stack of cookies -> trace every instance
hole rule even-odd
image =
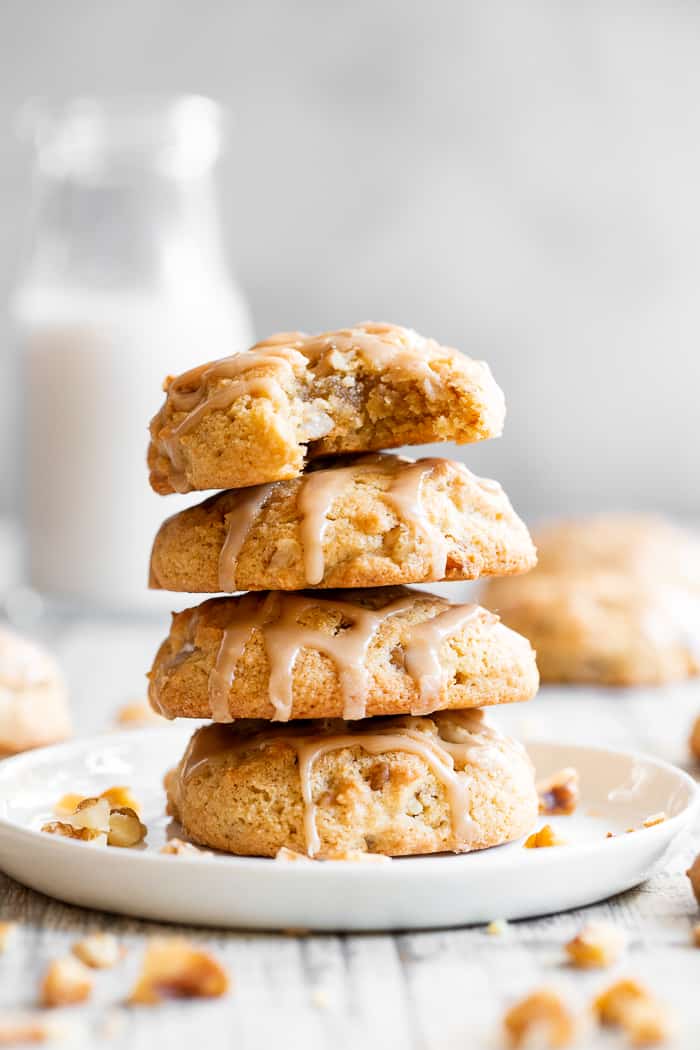
[[[485,723],[484,706],[531,699],[539,682],[530,644],[478,605],[454,604],[406,584],[521,573],[536,563],[532,540],[498,484],[475,477],[460,463],[434,458],[415,461],[377,450],[434,441],[471,442],[499,435],[505,413],[503,396],[486,366],[399,326],[366,324],[317,336],[284,332],[250,349],[165,381],[166,401],[152,422],[149,455],[152,488],[161,493],[224,489],[163,523],[151,557],[151,587],[175,591],[227,594],[176,614],[150,673],[150,702],[161,715],[213,720],[195,732],[183,758],[166,779],[170,810],[194,842],[240,855],[286,856],[290,850],[322,859],[484,849],[528,832],[538,813],[532,766],[521,746]]]

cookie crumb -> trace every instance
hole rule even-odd
[[[223,966],[208,952],[197,947],[185,938],[171,937],[167,938],[155,938],[147,945],[139,977],[127,1000],[130,1004],[155,1005],[169,998],[214,998],[224,996],[230,987],[229,977]]]
[[[691,932],[691,940],[695,947],[700,947],[700,923],[693,926]]]
[[[155,712],[148,702],[144,700],[138,700],[127,703],[118,709],[115,719],[115,724],[121,728],[140,728],[166,724],[167,720]]]
[[[609,924],[601,922],[592,922],[585,925],[576,936],[565,945],[565,950],[569,958],[570,964],[578,968],[586,969],[593,968],[606,968],[614,964],[619,958],[626,946],[627,939],[623,931]]]
[[[539,781],[536,786],[539,799],[539,814],[554,815],[570,815],[576,810],[580,796],[579,779],[578,771],[572,767],[566,767],[556,772],[549,777]]]
[[[509,927],[508,921],[504,919],[494,919],[486,926],[486,933],[492,936],[501,936],[506,933]]]
[[[309,856],[298,851],[293,850],[283,846],[277,852],[274,859],[277,861],[294,863],[299,862],[308,862],[313,859]]]
[[[550,825],[546,824],[540,830],[533,833],[528,837],[524,845],[525,848],[531,849],[567,845],[566,840],[558,836]]]
[[[651,827],[664,822],[668,819],[665,812],[661,811],[646,818],[642,823],[642,827],[647,828]]]
[[[159,853],[165,855],[171,855],[180,856],[184,855],[204,857],[214,855],[211,851],[203,849],[190,842],[175,837],[170,839],[160,848]]]
[[[63,1041],[74,1038],[77,1026],[68,1024],[64,1021],[38,1013],[20,1013],[0,1012],[0,1046],[31,1044],[35,1045],[41,1043]]]
[[[509,1046],[515,1048],[537,1045],[553,1048],[570,1046],[576,1036],[576,1025],[574,1016],[568,1006],[557,992],[548,988],[541,988],[534,991],[511,1007],[504,1016],[503,1021],[504,1032]]]
[[[126,949],[120,945],[113,934],[98,931],[87,935],[81,940],[73,944],[71,951],[85,965],[94,969],[107,969],[112,967],[123,958],[126,953]]]
[[[40,1004],[47,1007],[58,1007],[86,1001],[90,997],[93,986],[93,979],[88,970],[75,956],[71,955],[53,960],[48,966],[40,987]]]

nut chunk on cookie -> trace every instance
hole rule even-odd
[[[472,442],[500,435],[505,413],[504,398],[487,366],[402,327],[388,324],[364,323],[355,327],[311,336],[296,332],[277,334],[247,350],[165,381],[166,401],[151,423],[151,443],[148,457],[152,487],[160,493],[244,487],[297,476],[308,459],[335,453],[361,452],[440,441]]]

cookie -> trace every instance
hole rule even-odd
[[[539,570],[543,572],[585,572],[589,570],[601,570],[677,581],[700,590],[700,536],[677,525],[661,516],[636,514],[610,513],[555,521],[539,529],[536,536]]]
[[[66,687],[60,669],[46,650],[7,628],[0,628],[0,756],[16,753],[61,741],[71,734],[71,726]]]
[[[700,674],[700,594],[670,583],[628,574],[601,571],[548,573],[538,570],[520,579],[489,582],[481,598],[499,613],[505,623],[528,638],[536,650],[541,680],[548,682],[584,682],[624,686],[662,683]]]
[[[160,648],[151,671],[149,695],[153,709],[167,717],[211,718],[219,722],[240,718],[293,719],[342,717],[353,720],[372,715],[423,713],[444,708],[462,708],[525,700],[534,696],[538,683],[534,654],[526,640],[504,627],[494,615],[475,605],[453,605],[439,597],[403,588],[384,588],[373,590],[329,592],[258,592],[236,597],[210,599],[197,607],[174,614],[170,634]]]
[[[179,766],[165,777],[169,808],[189,838],[202,845],[237,854],[274,857],[280,850],[294,850],[318,858],[341,859],[367,853],[395,856],[482,849],[517,839],[529,831],[537,819],[538,805],[532,764],[521,745],[487,725],[480,711],[454,711],[418,718],[378,718],[350,724],[340,721],[310,721],[281,726],[258,721],[200,728],[194,735]]]
[[[300,333],[280,333],[246,351],[165,380],[166,401],[151,423],[148,458],[152,488],[162,494],[196,490],[238,488],[297,477],[308,459],[330,454],[361,452],[439,441],[472,442],[500,435],[505,413],[504,399],[487,366],[400,326],[368,323],[348,329],[311,336]]]
[[[537,560],[527,529],[514,512],[500,484],[475,477],[462,464],[442,459],[407,460],[392,454],[344,458],[291,480],[220,493],[169,518],[158,532],[151,555],[150,586],[167,590],[207,593],[242,590],[368,587],[442,580],[471,579],[490,574],[501,575],[527,571]]]

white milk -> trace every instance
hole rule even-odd
[[[22,470],[29,583],[40,592],[105,608],[144,609],[186,604],[187,598],[149,593],[147,587],[149,553],[155,533],[164,518],[200,497],[159,497],[149,488],[146,463],[147,424],[161,403],[163,377],[251,345],[251,333],[246,306],[229,283],[211,286],[203,300],[186,304],[177,298],[116,292],[112,294],[49,292],[35,288],[22,293],[16,305],[22,356],[25,449]]]

